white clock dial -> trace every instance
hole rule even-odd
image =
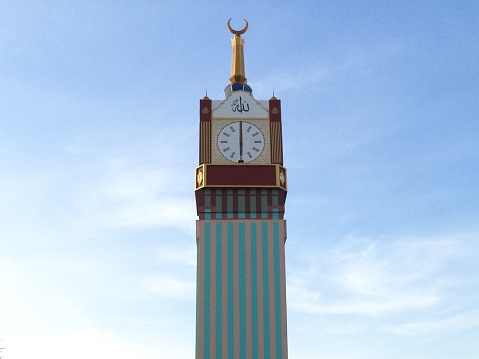
[[[240,163],[245,163],[253,161],[262,153],[264,146],[264,140],[262,132],[255,126],[245,121],[237,121],[226,125],[220,132],[218,136],[217,144],[220,152],[224,157],[233,162]]]

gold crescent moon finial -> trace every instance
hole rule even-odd
[[[227,25],[230,32],[236,36],[241,36],[239,35],[243,34],[247,31],[248,27],[248,23],[246,19],[243,20],[247,23],[246,24],[245,27],[241,30],[235,30],[231,27],[230,23],[231,21],[231,17],[228,21]]]

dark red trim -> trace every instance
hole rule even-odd
[[[212,113],[211,109],[212,107],[212,103],[210,99],[201,99],[200,102],[200,121],[203,122],[211,122],[212,117]]]
[[[270,99],[269,102],[269,109],[270,121],[273,122],[281,122],[281,101],[277,99]]]
[[[260,166],[224,165],[208,165],[207,170],[207,179],[206,183],[210,186],[269,186],[276,187],[276,167],[269,165]]]

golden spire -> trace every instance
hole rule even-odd
[[[232,29],[230,25],[231,19],[229,19],[228,24],[228,28],[231,33],[236,36],[232,39],[232,67],[231,72],[230,83],[240,83],[244,84],[248,81],[245,76],[244,55],[243,46],[244,48],[244,39],[240,35],[245,33],[248,28],[248,23],[245,19],[246,25],[242,30],[236,30]]]

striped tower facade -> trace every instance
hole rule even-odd
[[[288,359],[287,336],[285,258],[286,224],[284,218],[287,183],[283,160],[280,100],[274,97],[267,101],[258,101],[253,98],[251,88],[247,85],[244,73],[233,73],[244,70],[244,62],[232,69],[231,83],[225,90],[225,99],[220,101],[210,100],[207,96],[200,101],[199,165],[195,173],[195,192],[198,218],[196,226],[197,262],[196,359]],[[247,26],[241,31],[232,30],[228,22],[228,27],[235,35],[233,46],[233,58],[236,63],[243,61],[243,40],[239,36],[246,31]]]
[[[197,358],[287,358],[286,323],[285,271],[284,256],[285,220],[204,220],[197,223],[198,249],[197,324]]]

